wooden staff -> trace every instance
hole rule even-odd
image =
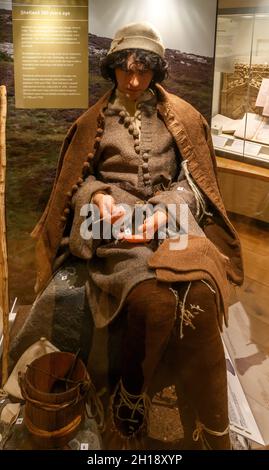
[[[1,111],[0,112],[0,310],[2,310],[3,332],[3,342],[2,365],[2,385],[5,383],[8,377],[8,363],[9,341],[9,310],[8,287],[8,270],[7,257],[6,234],[5,209],[5,191],[6,169],[6,123],[7,107],[6,86],[0,86]]]

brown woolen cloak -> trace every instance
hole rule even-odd
[[[165,91],[161,86],[157,84],[158,109],[168,129],[173,136],[183,160],[187,160],[188,170],[194,182],[209,201],[213,210],[213,217],[208,216],[203,226],[204,231],[207,237],[223,255],[227,256],[226,271],[228,280],[236,284],[242,284],[243,276],[240,242],[235,230],[229,220],[220,194],[216,172],[216,163],[209,126],[201,114],[185,101],[176,96]],[[40,220],[31,234],[37,241],[36,247],[37,271],[36,293],[41,291],[45,287],[53,272],[53,268],[64,232],[70,221],[71,213],[70,209],[72,197],[89,173],[90,162],[98,148],[103,132],[105,124],[105,117],[103,112],[107,105],[111,94],[110,90],[93,106],[77,119],[70,129],[64,141],[61,151],[54,186],[47,206]],[[158,250],[154,254],[154,262],[152,267],[158,268]],[[193,270],[191,265],[184,268],[184,272]],[[175,252],[171,252],[173,257]]]

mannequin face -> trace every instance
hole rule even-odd
[[[124,93],[126,97],[135,102],[149,86],[151,81],[153,77],[153,70],[147,69],[143,63],[137,61],[134,54],[131,54],[127,59],[126,70],[123,70],[119,67],[115,69],[115,74],[117,82],[117,87],[120,92]]]

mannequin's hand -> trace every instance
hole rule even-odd
[[[162,211],[156,211],[154,214],[144,220],[144,223],[138,227],[139,234],[127,236],[123,233],[119,235],[119,239],[125,240],[131,243],[143,243],[148,242],[153,239],[155,232],[161,227],[166,224],[167,220],[167,215]]]
[[[124,209],[116,205],[113,197],[103,193],[97,192],[93,195],[92,199],[92,203],[94,204],[98,207],[100,214],[100,219],[102,219],[106,220],[112,224],[121,217],[122,217],[124,213]]]

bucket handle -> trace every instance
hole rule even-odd
[[[70,371],[68,371],[68,376],[66,377],[59,377],[53,374],[41,369],[36,366],[31,365],[33,364],[29,364],[28,363],[27,368],[36,370],[37,371],[56,379],[59,381],[61,381],[72,384],[78,385],[84,382],[81,380],[76,380],[78,381],[73,380],[70,378],[72,374],[74,362],[71,366],[71,367]],[[70,372],[71,371],[71,374]]]
[[[45,403],[34,399],[29,396],[25,388],[24,379],[24,375],[26,375],[19,372],[18,377],[22,395],[25,400],[46,411],[52,411],[64,409],[74,404],[77,404],[80,400],[84,398],[85,397],[80,396],[79,391],[79,386],[77,389],[77,393],[76,397],[68,402],[66,402],[62,404]]]

